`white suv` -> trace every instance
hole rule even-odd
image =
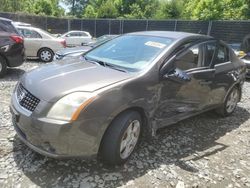
[[[66,40],[67,47],[68,46],[81,46],[90,42],[92,42],[92,37],[89,32],[83,31],[70,31],[66,33],[61,35],[60,37]]]

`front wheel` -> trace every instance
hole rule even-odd
[[[117,165],[125,163],[131,155],[135,149],[138,143],[142,130],[142,122],[141,117],[139,113],[134,111],[127,111],[118,116],[111,124],[107,130],[102,141],[102,143],[100,149],[99,154],[103,162],[107,164],[113,165]]]
[[[233,87],[227,96],[225,101],[223,105],[218,109],[217,108],[217,112],[221,115],[225,117],[230,115],[234,112],[238,102],[239,102],[240,98],[240,89],[237,87]]]

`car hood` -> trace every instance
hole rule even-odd
[[[97,90],[110,85],[131,78],[132,74],[119,71],[113,69],[90,63],[85,61],[81,61],[76,59],[71,60],[63,61],[42,66],[27,73],[21,78],[21,82],[26,89],[32,94],[42,100],[49,102],[53,102],[57,100],[63,96],[73,92],[79,91],[88,92],[93,92]]]
[[[57,54],[63,55],[63,56],[73,53],[78,53],[85,52],[93,48],[89,46],[80,46],[82,47],[67,48],[65,48],[57,52]]]

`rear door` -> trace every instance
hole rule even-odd
[[[214,59],[213,66],[215,70],[214,86],[213,91],[213,95],[215,96],[214,101],[215,104],[218,104],[222,103],[224,98],[227,93],[228,89],[233,85],[233,83],[237,81],[237,72],[233,64],[230,59],[230,53],[228,47],[221,43],[218,43],[218,49],[216,55]]]
[[[42,36],[37,32],[31,28],[18,28],[19,32],[24,36],[24,43],[26,51],[26,56],[31,57],[37,57],[38,50],[40,49],[42,42]]]
[[[79,35],[81,39],[81,44],[78,45],[83,45],[88,43],[91,42],[91,35],[90,37],[87,33],[83,32],[79,32]]]
[[[72,32],[68,33],[65,37],[65,38],[67,46],[75,46],[81,43],[82,42],[78,40],[80,40],[80,36],[79,36],[78,32]]]

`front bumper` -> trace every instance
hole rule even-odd
[[[89,130],[89,127],[96,125],[101,122],[94,120],[87,120],[84,122],[76,122],[72,123],[44,118],[36,117],[35,112],[31,113],[22,108],[18,103],[16,99],[15,94],[13,94],[10,109],[12,116],[13,125],[20,140],[33,150],[43,155],[54,158],[70,158],[74,157],[89,158],[96,156],[99,148],[99,144],[97,142],[97,134],[96,130]],[[86,124],[86,126],[82,126]]]
[[[56,61],[60,60],[64,58],[64,55],[57,53],[54,55],[54,59],[52,60]]]

